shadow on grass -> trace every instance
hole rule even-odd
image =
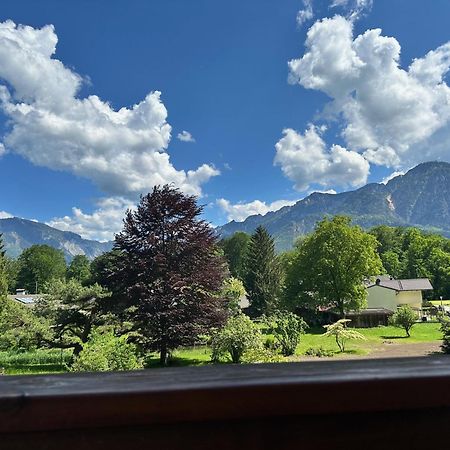
[[[194,366],[198,366],[212,364],[212,362],[199,359],[186,358],[182,357],[175,357],[171,359],[166,367],[177,367]],[[146,361],[145,368],[161,368],[165,366],[160,365],[159,358],[151,358]]]
[[[383,339],[391,340],[402,339],[407,339],[410,337],[406,336],[393,336],[381,335],[383,336],[379,336]]]

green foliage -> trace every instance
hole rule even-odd
[[[233,363],[241,363],[244,353],[253,350],[260,350],[262,347],[261,332],[257,325],[252,322],[250,318],[242,314],[238,314],[229,318],[226,324],[222,330],[218,331],[213,335],[212,342],[212,360],[216,362],[220,360],[226,355],[229,354]]]
[[[0,298],[0,350],[21,351],[35,349],[43,343],[43,339],[49,335],[49,323],[36,317],[32,309],[6,297]]]
[[[91,276],[90,267],[90,262],[88,258],[84,255],[76,255],[71,262],[67,270],[67,279],[74,279],[78,281],[82,284],[87,284],[89,281]]]
[[[246,293],[244,286],[241,280],[237,278],[231,277],[225,280],[223,284],[221,295],[224,298],[228,301],[228,307],[234,314],[240,311],[239,301]]]
[[[325,357],[330,357],[334,356],[334,352],[332,350],[326,349],[321,346],[317,347],[310,347],[306,349],[305,354],[306,356]]]
[[[220,243],[227,261],[231,275],[236,278],[243,280],[246,272],[245,267],[245,260],[250,240],[250,235],[243,232],[237,232],[229,238],[223,239]]]
[[[270,314],[278,309],[280,294],[281,281],[282,277],[280,264],[275,254],[274,245],[274,240],[263,227],[258,227],[252,236],[249,244],[245,262],[246,270],[246,275],[244,281],[245,288],[247,292],[251,306],[257,314]]]
[[[294,354],[300,340],[300,336],[305,333],[307,326],[303,319],[291,312],[285,312],[279,311],[266,319],[265,321],[270,331],[279,345],[281,352],[284,356],[289,356]]]
[[[395,278],[417,278],[424,277],[429,278],[434,288],[434,297],[442,296],[446,298],[450,297],[450,239],[434,234],[424,232],[416,228],[411,228],[380,226],[372,229],[370,233],[375,236],[380,243],[378,250],[386,272]]]
[[[442,316],[440,322],[440,330],[442,333],[442,341],[441,348],[442,352],[446,354],[450,354],[450,318],[447,316]]]
[[[113,275],[122,284],[124,296],[133,312],[130,316],[135,329],[139,334],[140,343],[146,350],[159,352],[161,365],[167,365],[173,350],[183,345],[193,345],[201,334],[208,334],[211,329],[222,326],[227,317],[226,302],[219,296],[228,271],[225,260],[219,250],[216,232],[200,217],[203,208],[197,205],[197,197],[184,195],[180,190],[168,185],[154,187],[152,192],[142,197],[135,211],[128,211],[124,223],[124,228],[115,238],[115,247],[122,252]]]
[[[94,327],[104,324],[108,318],[104,312],[104,305],[110,297],[110,293],[97,284],[90,286],[82,286],[80,282],[74,279],[66,281],[54,280],[47,285],[48,294],[43,296],[36,304],[35,309],[37,315],[51,322],[51,335],[47,340],[48,345],[60,348],[73,348],[76,354],[83,349],[83,344],[87,342]]]
[[[363,284],[364,279],[380,273],[382,265],[376,250],[378,244],[374,236],[364,232],[359,226],[350,226],[350,218],[342,216],[336,216],[331,219],[326,218],[319,222],[313,234],[305,238],[298,246],[297,253],[290,266],[286,275],[285,292],[286,304],[294,309],[300,306],[314,308],[318,306],[334,307],[343,317],[348,310],[358,310],[365,306],[367,292]]]
[[[27,249],[20,255],[19,260],[20,268],[17,277],[17,287],[25,289],[31,293],[37,293],[41,292],[45,289],[45,285],[52,280],[58,279],[61,280],[65,278],[66,272],[66,264],[63,252],[47,245],[33,245]]]
[[[143,367],[142,359],[137,356],[137,350],[135,345],[127,342],[129,336],[123,335],[117,338],[112,331],[104,331],[98,330],[93,332],[88,342],[84,345],[83,349],[75,359],[71,367],[71,371],[113,371],[132,370],[139,369]]]
[[[5,255],[4,247],[3,242],[2,235],[0,232],[0,298],[8,294],[8,280],[7,261]]]
[[[391,317],[389,321],[391,325],[395,326],[399,328],[403,328],[405,330],[407,337],[410,337],[410,331],[413,326],[417,321],[418,317],[417,313],[408,305],[401,305],[397,310]]]
[[[252,348],[248,350],[243,354],[241,362],[244,363],[274,363],[283,361],[283,357],[270,349],[262,347]]]
[[[348,319],[341,319],[333,324],[325,325],[327,331],[322,335],[325,337],[334,337],[340,351],[343,352],[345,351],[345,347],[348,340],[364,340],[366,339],[363,334],[360,333],[353,329],[347,328],[346,325],[352,320]]]

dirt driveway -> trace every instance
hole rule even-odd
[[[440,348],[441,341],[423,342],[407,344],[400,344],[393,341],[386,341],[381,344],[374,346],[372,351],[368,354],[364,355],[348,354],[338,354],[333,358],[322,358],[302,356],[299,360],[316,361],[329,361],[332,359],[366,359],[389,358],[409,357],[430,356],[437,354],[442,354]]]

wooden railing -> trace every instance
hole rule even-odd
[[[312,362],[282,364],[236,365],[160,369],[123,373],[72,374],[48,376],[0,376],[0,449],[78,449],[213,449],[271,449],[328,449],[384,450],[389,449],[450,449],[450,358],[438,356],[423,358]]]

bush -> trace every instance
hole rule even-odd
[[[334,356],[334,352],[333,350],[325,349],[321,346],[317,347],[311,347],[309,348],[305,351],[305,355],[309,356],[322,357],[330,357]]]
[[[111,331],[105,332],[96,331],[85,345],[80,353],[76,358],[71,368],[72,371],[108,371],[135,370],[143,367],[143,361],[138,357],[135,345],[127,342],[128,336],[124,336],[116,337]]]
[[[416,322],[418,317],[417,315],[409,305],[404,305],[399,307],[395,313],[391,317],[389,323],[394,326],[404,329],[406,333],[407,337],[410,337],[410,331],[413,326]]]
[[[48,323],[45,319],[38,319],[35,315],[32,309],[6,297],[0,298],[0,351],[15,351],[13,352],[34,350],[42,344],[42,338],[49,334],[50,327]]]
[[[441,347],[442,352],[446,354],[450,354],[450,319],[446,316],[440,319],[441,326],[440,327],[441,332],[443,333],[443,337]]]
[[[271,332],[274,336],[275,340],[279,345],[283,356],[289,356],[294,354],[300,339],[301,334],[304,334],[307,326],[303,319],[291,312],[283,312],[279,311],[265,320]]]
[[[257,326],[246,316],[241,313],[237,315],[229,318],[223,329],[215,333],[212,339],[212,361],[217,362],[227,354],[229,354],[233,363],[240,363],[245,352],[252,350],[258,350],[262,348],[261,336],[261,332]]]
[[[269,349],[261,347],[262,348],[257,348],[251,349],[245,352],[242,357],[242,362],[247,363],[272,363],[284,361],[283,360],[282,356]]]

